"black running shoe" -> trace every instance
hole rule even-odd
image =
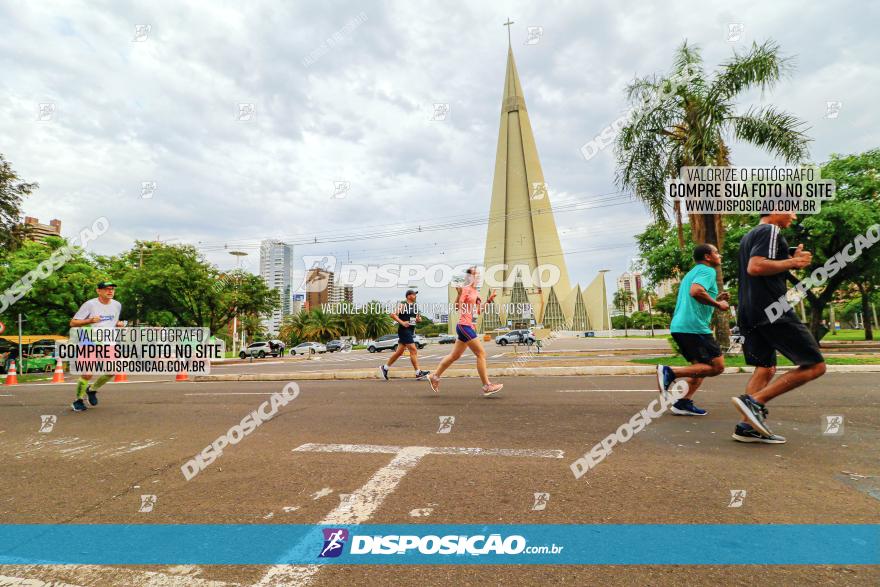
[[[380,374],[385,380],[389,380],[389,370],[387,366],[383,364],[380,368]]]
[[[769,412],[765,406],[752,398],[747,393],[740,396],[731,398],[734,405],[737,409],[750,424],[754,428],[765,437],[770,437],[774,435],[765,422]]]
[[[732,438],[737,441],[747,443],[783,444],[787,440],[782,436],[773,434],[768,437],[762,435],[750,425],[745,423],[739,423],[736,427]]]
[[[88,409],[83,399],[78,399],[71,404],[73,411],[78,412],[86,411]]]
[[[88,397],[88,401],[91,406],[95,406],[99,403],[97,395],[97,391],[92,391],[91,387],[89,386],[86,391],[87,397]]]
[[[430,371],[424,370],[421,370],[417,371],[415,376],[416,380],[422,381],[426,379],[426,378],[430,373]]]

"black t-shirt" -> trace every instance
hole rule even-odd
[[[397,313],[398,318],[404,322],[408,322],[412,319],[416,317],[418,313],[416,304],[411,304],[405,301],[399,305]],[[415,325],[405,327],[399,324],[398,325],[398,335],[403,331],[408,331],[413,334],[415,330]]]
[[[742,238],[739,249],[739,261],[738,322],[741,327],[750,328],[771,322],[764,310],[786,294],[788,288],[786,282],[787,271],[768,276],[752,276],[748,274],[747,269],[751,257],[762,257],[772,260],[782,260],[790,258],[788,250],[789,246],[777,225],[764,223],[755,227]],[[798,320],[792,308],[784,313],[778,320]]]

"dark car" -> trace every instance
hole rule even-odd
[[[341,340],[332,340],[325,344],[328,353],[337,352],[343,350],[343,344]]]
[[[455,342],[456,338],[454,335],[448,334],[441,334],[438,339],[438,344],[451,344]]]

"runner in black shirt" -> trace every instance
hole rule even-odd
[[[416,380],[424,380],[430,372],[419,368],[417,347],[414,337],[416,323],[421,320],[416,303],[418,291],[410,288],[405,294],[406,300],[399,305],[396,311],[389,316],[398,324],[398,343],[397,347],[386,363],[380,366],[380,374],[385,380],[389,380],[389,369],[405,350],[409,350],[410,359],[415,371]]]
[[[810,265],[813,256],[799,244],[792,257],[789,253],[788,244],[779,230],[791,225],[797,215],[790,213],[762,215],[760,224],[742,238],[739,250],[739,303],[738,322],[745,339],[743,346],[746,363],[756,368],[747,385],[745,394],[731,399],[745,419],[736,428],[733,439],[743,442],[784,443],[786,438],[772,434],[765,421],[768,413],[764,405],[767,401],[821,376],[826,370],[825,361],[814,338],[791,308],[773,320],[767,309],[787,293],[786,275],[790,269],[801,269]],[[777,350],[799,367],[774,381]]]

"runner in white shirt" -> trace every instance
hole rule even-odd
[[[95,329],[104,329],[112,332],[116,328],[125,326],[126,322],[119,320],[121,312],[121,304],[114,299],[116,284],[111,281],[102,281],[96,286],[98,297],[89,300],[81,306],[70,322],[71,328],[90,326]],[[77,384],[76,391],[76,399],[72,405],[73,410],[78,412],[87,410],[84,399],[87,395],[90,406],[98,405],[97,391],[114,375],[110,374],[100,375],[92,386],[88,385],[93,374],[82,374]]]

